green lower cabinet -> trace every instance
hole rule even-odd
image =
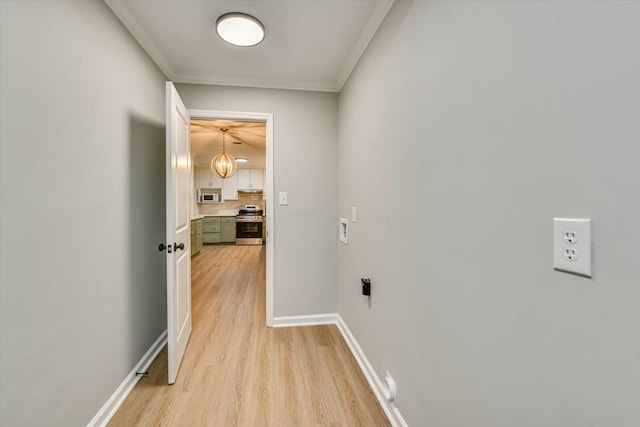
[[[202,237],[203,243],[207,244],[228,243],[235,243],[236,233],[236,220],[235,216],[215,216],[217,217],[209,216],[210,217],[205,216],[203,224]]]
[[[194,226],[194,221],[191,221],[190,240],[190,246],[191,256],[195,255],[196,253],[196,243]]]
[[[200,250],[202,246],[202,235],[203,219],[196,219],[191,221],[191,229],[190,233],[191,239],[191,256],[196,255]]]
[[[224,243],[235,243],[236,235],[236,217],[222,217],[222,221],[221,242]]]
[[[203,243],[206,244],[217,243],[221,243],[221,233],[219,232],[203,232]]]
[[[220,221],[220,217],[205,216],[203,220],[203,231],[202,238],[204,244],[216,243],[220,243],[221,239],[220,233],[221,227]]]

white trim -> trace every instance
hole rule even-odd
[[[261,88],[308,91],[329,92],[338,92],[337,88],[334,82],[328,81],[317,82],[300,80],[286,80],[264,79],[249,78],[227,77],[208,75],[196,75],[176,74],[173,80],[176,83],[199,84]]]
[[[335,324],[338,328],[360,368],[373,392],[384,411],[392,427],[408,427],[408,426],[394,402],[388,401],[384,396],[384,387],[382,381],[371,365],[359,344],[342,318],[338,313],[329,313],[325,314],[275,317],[273,327],[288,327],[303,326]]]
[[[130,393],[141,377],[136,376],[136,372],[142,372],[146,371],[162,349],[167,343],[167,331],[165,330],[142,357],[115,391],[94,417],[87,425],[89,427],[105,427]]]
[[[266,235],[266,325],[272,328],[274,321],[274,243],[275,236],[274,221],[275,213],[273,200],[274,190],[274,127],[273,114],[268,114],[266,125],[266,161],[264,193],[264,197],[266,201],[266,211],[267,215],[265,237]]]
[[[358,364],[385,413],[393,427],[407,427],[408,425],[403,418],[394,402],[390,402],[384,398],[383,387],[382,381],[373,368],[367,358],[357,341],[340,315],[338,313],[337,318],[337,326],[348,345]]]
[[[335,85],[334,92],[340,92],[348,78],[357,64],[393,4],[395,0],[378,0],[376,6],[354,46],[350,53],[344,62],[344,64],[338,75]]]
[[[105,0],[105,2],[139,44],[147,53],[169,80],[174,80],[175,71],[160,49],[147,34],[140,22],[131,11],[127,3],[123,1]]]
[[[242,112],[211,110],[187,109],[192,119],[242,120],[249,121],[266,122],[266,151],[265,155],[266,171],[266,180],[264,188],[264,193],[266,204],[267,219],[266,256],[266,325],[270,327],[274,326],[273,302],[274,288],[274,240],[275,236],[274,229],[274,224],[273,183],[274,151],[274,115],[271,113],[247,112]]]
[[[191,74],[177,73],[163,52],[149,35],[125,1],[105,0],[105,2],[131,34],[166,76],[170,80],[176,83],[185,83],[266,88],[331,92],[340,92],[343,86],[381,24],[395,0],[378,0],[375,7],[356,42],[344,61],[335,81],[323,81],[319,82],[300,80],[268,80],[256,78],[245,78],[213,76],[205,74]]]
[[[385,399],[382,381],[375,371],[366,357],[359,344],[340,315],[336,313],[295,316],[285,316],[272,318],[271,327],[288,327],[335,324],[338,328],[376,397],[393,427],[408,427],[408,426],[395,404]],[[167,331],[165,330],[132,370],[122,383],[89,423],[87,427],[105,427],[124,401],[140,378],[135,375],[136,372],[147,370],[150,365],[167,342]]]
[[[327,314],[306,315],[296,316],[291,316],[275,317],[273,327],[285,327],[306,326],[319,325],[338,324],[339,315],[336,313],[329,313]]]

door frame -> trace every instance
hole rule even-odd
[[[267,327],[273,327],[274,323],[274,306],[273,301],[274,289],[273,270],[274,258],[273,251],[275,234],[274,229],[273,177],[273,155],[274,151],[273,138],[273,113],[243,112],[212,110],[188,109],[192,119],[233,120],[260,122],[266,123],[266,131],[265,176],[266,182],[263,190],[265,194],[267,218],[266,225],[266,323]]]

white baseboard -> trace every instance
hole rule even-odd
[[[142,372],[146,371],[158,354],[167,343],[167,331],[165,330],[149,349],[135,366],[108,400],[88,424],[87,427],[105,427],[140,379],[140,377],[136,376],[136,372]]]
[[[307,326],[318,325],[337,324],[338,320],[338,313],[328,313],[326,314],[307,315],[297,316],[274,317],[273,322],[273,327],[284,327]]]
[[[378,376],[368,360],[357,341],[340,315],[338,313],[337,318],[337,326],[348,345],[365,377],[393,427],[408,427],[408,426],[394,403],[389,401],[384,397],[382,380]]]
[[[290,327],[335,324],[345,340],[371,388],[393,427],[409,427],[406,423],[395,404],[384,398],[382,382],[366,357],[360,346],[341,316],[336,313],[298,316],[274,317],[274,327]],[[140,360],[108,400],[89,423],[87,427],[105,427],[136,384],[140,379],[135,372],[146,371],[150,365],[167,342],[167,334],[166,329]]]
[[[338,328],[352,353],[371,388],[393,427],[408,427],[395,404],[384,398],[382,381],[378,376],[365,355],[357,341],[340,315],[336,313],[328,313],[315,315],[278,317],[274,318],[274,327],[289,327],[319,325],[335,324]]]

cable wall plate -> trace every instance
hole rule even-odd
[[[346,218],[340,218],[339,231],[339,240],[346,245],[348,244],[348,232],[349,220]]]

